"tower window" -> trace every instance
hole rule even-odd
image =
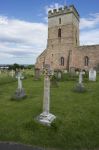
[[[61,57],[61,66],[64,66],[64,57]]]
[[[58,31],[58,37],[61,37],[61,28],[59,28]]]
[[[61,24],[61,18],[59,18],[59,24]]]
[[[85,56],[84,61],[85,66],[88,66],[89,64],[89,57],[87,56]]]

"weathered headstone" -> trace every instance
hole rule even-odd
[[[40,69],[39,68],[35,68],[35,77],[34,75],[35,80],[39,80],[40,78]]]
[[[11,98],[14,99],[18,100],[26,97],[26,94],[22,86],[22,79],[24,78],[21,73],[22,72],[18,72],[17,76],[16,77],[18,80],[18,87],[13,97]]]
[[[50,113],[50,81],[49,74],[48,70],[45,70],[44,83],[44,91],[43,106],[43,113],[40,114],[37,118],[38,121],[43,124],[50,126],[50,125],[56,117],[55,115],[54,117],[54,115]]]
[[[89,81],[96,81],[96,69],[95,71],[92,67],[89,71]]]
[[[62,72],[60,71],[58,71],[57,75],[58,79],[61,79],[62,77]]]
[[[71,67],[70,69],[70,73],[71,75],[75,75],[75,67]]]
[[[15,71],[13,70],[11,70],[11,74],[12,78],[14,77],[15,73]]]
[[[79,71],[76,71],[76,75],[79,75]]]
[[[86,90],[83,84],[83,73],[84,72],[80,71],[79,76],[79,81],[77,85],[75,86],[74,91],[77,92],[85,92]]]
[[[69,72],[66,70],[64,70],[64,73],[67,74]]]

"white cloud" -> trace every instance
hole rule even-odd
[[[57,9],[61,7],[63,7],[63,5],[61,5],[58,3],[54,3],[48,6],[45,6],[46,15],[47,14],[48,14],[49,9],[50,10]]]
[[[97,27],[95,26],[99,25],[99,13],[94,13],[96,14],[90,14],[88,18],[81,18],[80,21],[80,29],[81,29],[90,28],[88,29],[92,28]]]
[[[88,18],[81,18],[80,21],[80,41],[81,45],[90,45],[99,44],[99,13],[94,13],[96,14],[90,14]]]
[[[7,24],[8,20],[7,21],[7,17],[3,16],[0,16],[0,25],[3,24]]]
[[[0,63],[15,63],[13,62],[22,63],[35,63],[35,61],[38,55],[46,48],[47,40],[47,25],[44,23],[29,22],[22,20],[14,19],[10,19],[5,16],[0,16]],[[81,18],[80,27],[80,37],[81,45],[88,45],[95,44],[99,44],[99,13],[94,13],[96,14],[90,14],[88,18]],[[45,18],[46,18],[48,10],[52,10],[54,8],[58,8],[63,6],[56,3],[54,4],[49,6],[47,6],[45,7],[46,13]]]
[[[99,44],[99,29],[92,29],[94,30],[86,31],[81,32],[80,37],[81,45],[92,45]]]
[[[39,53],[43,51],[46,46],[47,36],[47,25],[42,23],[33,23],[20,20],[16,19],[10,19],[6,17],[1,16],[0,19],[0,63],[2,63],[1,61],[3,57],[6,61],[6,58],[14,58],[25,57],[23,58],[33,57],[39,55]],[[24,60],[25,62],[25,59]]]

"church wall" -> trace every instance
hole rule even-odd
[[[73,56],[72,57],[73,61],[71,66],[74,66],[76,68],[81,68],[87,70],[88,70],[93,67],[93,68],[97,66],[98,63],[99,65],[99,45],[91,45],[93,46],[89,45],[91,46],[80,46],[76,48],[73,49]],[[85,66],[85,59],[86,55],[89,59],[89,63],[88,66]]]

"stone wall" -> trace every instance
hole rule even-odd
[[[80,46],[73,49],[72,60],[72,64],[70,65],[76,68],[81,68],[86,70],[90,70],[88,69],[90,68],[98,66],[96,65],[99,64],[99,45],[91,45],[89,46]],[[88,66],[85,66],[85,59],[86,55],[89,59],[89,63]]]
[[[63,70],[68,68],[69,66],[69,69],[73,67],[88,70],[89,68],[96,67],[99,62],[99,45],[85,46],[79,46],[79,15],[77,11],[74,6],[70,6],[70,7],[59,8],[58,10],[56,9],[52,10],[54,11],[49,11],[48,16],[48,36],[47,47],[45,51],[37,58],[37,61],[35,67],[41,69],[42,69],[44,64],[48,64],[54,69],[58,69]],[[89,58],[89,62],[88,66],[85,66],[85,57],[86,56]],[[60,62],[61,57],[64,57],[64,66],[61,65]],[[59,27],[61,30],[61,37],[58,37],[58,31]],[[61,23],[59,23],[59,19],[61,18]]]

